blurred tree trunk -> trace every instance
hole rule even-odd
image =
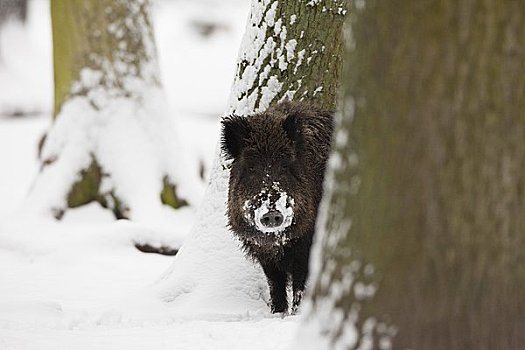
[[[108,152],[123,152],[116,159],[130,160],[132,169],[141,170],[140,158],[134,159],[133,149],[137,140],[133,137],[126,139],[131,124],[138,123],[138,136],[156,129],[160,134],[146,135],[150,139],[159,138],[169,130],[163,130],[165,121],[155,109],[159,102],[151,100],[153,94],[157,96],[162,94],[150,13],[150,1],[134,0],[51,0],[53,43],[55,95],[54,108],[54,122],[41,147],[43,173],[51,171],[47,168],[69,167],[69,165],[54,166],[64,154],[68,154],[68,147],[74,151],[83,140],[75,139],[71,131],[75,126],[64,127],[67,123],[84,124],[84,130],[76,130],[79,136],[94,144],[86,146],[89,159],[81,168],[75,169],[78,177],[69,186],[65,205],[52,203],[55,216],[60,217],[66,207],[73,208],[95,201],[111,209],[118,218],[129,217],[132,204],[124,198],[132,186],[128,186],[127,190],[119,189],[119,180],[113,178],[115,171],[120,173],[119,179],[125,177],[136,182],[136,188],[146,187],[147,181],[141,182],[133,171],[122,173],[125,169],[114,169],[111,160],[102,165],[100,158],[107,157]],[[176,208],[187,203],[179,197],[168,170],[159,180],[155,196],[156,200]],[[111,119],[120,118],[121,114],[129,120],[121,123],[122,134],[113,130],[115,139],[111,140],[114,145],[101,145],[99,140],[113,125]],[[82,111],[72,110],[81,99],[91,115],[79,115]],[[91,123],[87,118],[107,119]],[[43,180],[44,186],[55,185]],[[149,108],[151,116],[142,112]],[[109,188],[102,183],[114,183]],[[75,118],[80,118],[75,122],[69,122]]]
[[[27,0],[0,0],[0,30],[5,23],[12,19],[19,20],[17,21],[25,22],[27,17]],[[0,44],[0,63],[2,63],[2,54],[1,41]]]
[[[250,14],[239,52],[237,70],[231,92],[228,114],[247,115],[264,110],[282,99],[297,100],[307,100],[332,110],[336,103],[336,93],[341,73],[342,55],[344,47],[342,28],[347,8],[347,0],[328,0],[323,2],[295,0],[285,1],[252,0]],[[230,290],[255,290],[267,287],[262,271],[255,270],[253,264],[243,256],[227,227],[226,212],[229,173],[228,165],[218,151],[206,193],[198,214],[198,218],[184,249],[179,254],[171,269],[166,275],[166,298],[172,300],[171,295],[179,295],[177,291],[186,290],[189,282],[197,289],[199,280],[208,281],[208,276],[186,271],[200,271],[199,267],[189,268],[187,263],[219,267],[216,273],[224,276],[214,288],[226,297]],[[195,257],[208,248],[218,253],[204,256],[202,261],[196,261]],[[225,261],[230,264],[226,274],[224,268]],[[211,288],[208,283],[203,288]]]
[[[0,28],[8,19],[15,19],[20,21],[25,22],[27,15],[27,4],[28,6],[27,0],[0,0]]]
[[[343,119],[339,120],[335,153],[331,160],[321,236],[316,245],[314,263],[316,267],[306,320],[300,337],[314,349],[378,348],[383,349],[525,349],[525,150],[525,2],[508,0],[464,1],[445,0],[399,1],[377,1],[355,2],[351,20],[351,33],[347,53]]]

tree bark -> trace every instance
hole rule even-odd
[[[74,95],[85,95],[90,92],[83,89],[79,91],[72,91],[72,85],[81,79],[80,75],[83,69],[88,68],[105,73],[100,84],[116,94],[125,95],[130,93],[124,81],[131,76],[139,78],[149,85],[160,85],[158,71],[145,71],[145,63],[156,60],[155,48],[148,45],[154,45],[154,41],[151,21],[149,13],[149,1],[127,0],[112,1],[108,0],[95,1],[79,0],[70,1],[64,0],[52,0],[51,5],[53,40],[55,99],[54,116],[58,115],[63,104]]]
[[[384,349],[521,349],[525,347],[525,214],[525,3],[511,0],[453,1],[426,0],[414,2],[369,0],[354,3],[347,53],[343,117],[339,122],[334,155],[331,160],[327,193],[323,206],[324,223],[315,250],[316,270],[303,335],[310,331],[309,339],[327,349],[379,348]]]
[[[238,67],[231,95],[230,106],[239,114],[249,114],[265,110],[271,104],[283,99],[296,100],[308,100],[327,109],[335,108],[337,86],[341,68],[343,47],[342,26],[347,6],[345,0],[332,0],[321,3],[317,1],[266,1],[252,1],[252,8],[239,58]]]
[[[6,22],[10,19],[15,19],[22,22],[25,22],[27,17],[27,4],[28,6],[27,0],[2,0],[0,3],[0,27]]]
[[[66,138],[63,133],[70,133],[74,126],[70,126],[65,130],[58,131],[69,119],[80,118],[77,114],[82,111],[70,111],[81,99],[93,118],[107,119],[90,124],[88,120],[80,120],[86,130],[77,130],[79,137],[86,138],[89,143],[81,157],[87,158],[76,172],[76,179],[70,183],[65,203],[51,203],[55,216],[59,218],[67,207],[72,208],[96,201],[112,210],[117,218],[130,217],[133,204],[126,199],[126,190],[120,189],[119,180],[113,178],[114,172],[124,170],[112,168],[113,164],[102,164],[106,153],[115,150],[103,148],[100,134],[115,132],[115,144],[125,141],[135,143],[136,139],[124,140],[129,127],[127,120],[122,124],[122,131],[108,131],[117,115],[129,116],[129,125],[138,121],[140,128],[150,131],[157,128],[160,134],[169,133],[161,125],[166,124],[165,117],[157,115],[165,111],[150,110],[151,120],[143,120],[141,114],[143,110],[156,108],[156,103],[163,103],[154,39],[150,15],[150,2],[135,0],[102,0],[98,1],[80,0],[51,0],[53,43],[55,95],[54,108],[54,123],[42,144],[42,173],[49,171],[68,149],[75,149],[81,141],[72,137]],[[186,201],[177,195],[172,174],[164,168],[164,173],[158,176],[158,185],[150,190],[157,191],[156,199],[175,208],[185,205]],[[123,158],[133,158],[132,147],[117,147]],[[102,188],[104,183],[113,182],[112,188]],[[127,110],[116,105],[117,101],[123,106],[134,106]],[[131,182],[136,174],[130,173],[123,177],[129,177]],[[161,135],[146,135],[146,138],[155,138]],[[59,148],[55,145],[59,143],[64,143]],[[159,153],[152,157],[162,157]],[[48,186],[50,181],[42,181]],[[152,98],[159,99],[153,103]],[[136,164],[132,167],[141,167]]]
[[[347,7],[346,1],[303,1],[253,0],[245,34],[240,49],[236,74],[231,92],[228,114],[249,115],[263,110],[283,99],[298,100],[307,100],[327,108],[335,108],[336,93],[341,71],[343,44],[342,27]],[[262,271],[244,257],[227,226],[226,211],[229,172],[227,163],[217,150],[210,181],[195,224],[184,247],[178,254],[171,268],[164,277],[165,281],[160,286],[163,298],[172,301],[179,295],[188,293],[188,285],[193,285],[192,294],[203,297],[196,291],[204,281],[203,288],[214,289],[214,301],[223,295],[226,300],[232,293],[238,294],[240,290],[249,292],[248,299],[260,299],[260,295],[266,293],[267,287]],[[223,276],[211,287],[209,279],[210,274]],[[208,267],[203,275],[199,273],[203,264]],[[253,291],[265,289],[258,294]],[[215,254],[208,253],[211,248]]]

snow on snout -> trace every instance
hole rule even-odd
[[[254,225],[260,231],[264,233],[281,233],[292,224],[294,213],[293,209],[294,199],[279,188],[278,183],[273,183],[271,191],[264,189],[250,201],[246,201],[244,207],[246,216],[250,223]],[[265,226],[262,222],[263,216],[272,210],[277,210],[283,217],[283,221],[280,226],[271,227]],[[272,197],[279,198],[275,201],[272,201]],[[250,214],[250,210],[254,210]]]

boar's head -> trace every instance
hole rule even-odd
[[[228,208],[229,227],[242,239],[257,245],[282,245],[299,238],[314,227],[322,179],[316,178],[318,165],[314,163],[306,150],[304,120],[305,116],[299,111],[287,108],[274,108],[247,118],[233,115],[223,119],[222,149],[227,158],[232,159],[229,185]]]

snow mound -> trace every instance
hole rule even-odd
[[[234,239],[233,235],[227,228],[226,205],[227,197],[228,175],[227,171],[214,171],[202,204],[197,215],[196,223],[176,257],[172,265],[157,284],[158,292],[161,299],[174,304],[181,310],[204,313],[224,313],[243,314],[247,312],[263,313],[268,314],[268,289],[266,280],[259,266],[246,258],[241,250],[239,242]],[[220,158],[218,154],[215,169],[219,166]]]

